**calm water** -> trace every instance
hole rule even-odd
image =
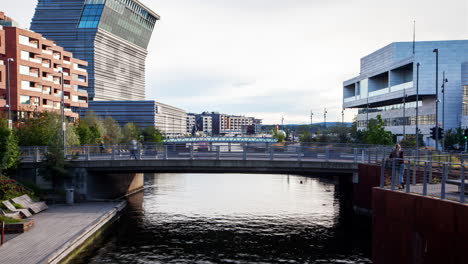
[[[94,263],[369,263],[370,229],[368,219],[356,219],[344,205],[348,199],[333,182],[297,176],[277,175],[234,174],[158,174],[147,178],[145,184],[149,187],[145,192],[130,199],[131,209],[118,225],[110,240],[87,262]]]

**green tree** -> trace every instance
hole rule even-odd
[[[140,132],[139,131],[138,127],[133,123],[126,123],[122,130],[123,138],[123,143],[127,143],[131,141],[133,139],[139,139]]]
[[[313,142],[314,140],[311,134],[308,130],[304,130],[301,134],[299,138],[300,142],[302,143],[306,143]]]
[[[145,127],[147,128],[143,129],[142,133],[145,142],[159,143],[163,141],[164,139],[164,138],[160,130],[155,128],[156,127],[149,126],[151,127]]]
[[[18,163],[20,154],[20,150],[18,144],[18,140],[16,136],[11,129],[8,128],[8,123],[7,119],[2,118],[0,121],[0,174],[5,170],[11,169],[16,167]]]
[[[59,115],[57,113],[49,112],[45,112],[39,114],[35,117],[25,119],[24,122],[20,123],[17,127],[16,132],[18,139],[22,146],[44,146],[48,145],[52,138],[56,136],[57,131],[59,131],[61,127],[61,123]]]
[[[350,141],[351,128],[339,125],[340,126],[335,126],[330,128],[330,133],[334,135],[336,141],[340,143],[349,143]]]
[[[74,124],[70,123],[68,123],[67,126],[65,136],[66,134],[65,140],[66,138],[66,145],[69,146],[79,146],[81,142],[80,143],[80,138],[77,132],[77,130]]]
[[[464,136],[464,130],[460,128],[456,128],[458,129],[450,129],[447,131],[443,131],[445,132],[444,139],[445,149],[450,150],[456,150],[464,146],[465,142],[466,142]]]
[[[104,136],[104,140],[105,144],[117,144],[121,142],[123,136],[122,134],[122,130],[117,122],[111,117],[109,116],[104,119],[103,123],[106,133]]]
[[[358,129],[358,124],[356,116],[353,120],[352,127],[351,125],[350,132],[350,140],[356,143],[364,143],[364,133],[363,131]]]
[[[86,145],[91,144],[93,136],[91,131],[88,125],[83,122],[80,121],[77,127],[76,126],[76,130],[80,140],[80,142],[82,145]]]
[[[272,135],[273,133],[273,138],[277,139],[277,141],[281,143],[284,142],[285,138],[285,133],[283,131],[279,131],[275,129],[274,131],[273,129]]]
[[[103,122],[94,112],[90,110],[91,111],[87,111],[85,116],[80,120],[80,124],[82,123],[88,127],[91,133],[90,134],[89,143],[87,144],[99,144],[103,137],[106,133],[105,127]]]
[[[63,148],[60,131],[58,129],[53,135],[48,145],[48,151],[45,155],[45,160],[41,164],[40,173],[43,178],[51,182],[54,190],[58,190],[60,186],[62,186],[64,181],[70,176],[67,167],[67,162],[64,155]]]
[[[365,143],[369,144],[388,145],[392,145],[393,143],[392,137],[393,137],[391,132],[387,131],[385,131],[384,122],[379,114],[376,119],[370,119],[369,122],[367,129],[364,133],[364,137]]]

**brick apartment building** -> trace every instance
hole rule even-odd
[[[0,26],[0,110],[4,112],[8,111],[7,105],[10,104],[14,120],[25,118],[34,112],[53,111],[60,111],[62,96],[62,80],[63,84],[65,116],[73,120],[79,117],[80,109],[88,107],[88,94],[84,89],[88,84],[88,75],[85,69],[87,62],[73,58],[72,53],[65,51],[51,40],[44,39],[42,35],[28,30],[15,27]],[[7,64],[9,64],[10,88],[11,103],[7,102],[8,97],[7,86]],[[3,12],[0,12],[0,21],[12,20],[5,16]]]

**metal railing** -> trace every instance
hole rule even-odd
[[[314,161],[360,163],[378,163],[390,153],[391,148],[387,147],[374,147],[358,148],[354,147],[319,145],[302,146],[297,144],[285,145],[278,145],[263,143],[241,143],[237,144],[229,143],[181,143],[177,144],[140,144],[135,147],[128,144],[123,144],[107,146],[90,145],[84,146],[70,146],[66,147],[65,154],[67,160],[72,161],[101,160],[128,160],[132,159],[149,160],[166,160],[177,159],[181,160],[185,159],[198,160],[276,160],[299,161]],[[47,147],[22,147],[22,162],[40,162],[44,160],[47,152]]]
[[[456,201],[461,203],[465,203],[466,181],[465,171],[468,166],[467,163],[447,162],[442,159],[434,159],[431,155],[427,160],[422,157],[402,159],[390,159],[384,158],[381,162],[380,184],[381,188],[389,189],[393,191],[398,190],[408,193],[414,193],[427,196]],[[443,154],[436,157],[446,157]]]

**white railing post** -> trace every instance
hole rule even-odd
[[[90,146],[86,146],[86,160],[88,160],[89,162],[90,158]]]
[[[112,145],[112,160],[115,160],[115,145]]]
[[[301,148],[300,146],[296,148],[297,156],[298,161],[302,161],[302,146]]]
[[[406,192],[409,193],[410,191],[410,185],[411,169],[411,160],[408,160],[408,164],[404,167],[406,167]]]
[[[358,153],[358,149],[354,148],[353,151],[354,149],[354,163],[357,164],[357,163],[358,157],[357,159]]]
[[[445,199],[446,193],[446,182],[448,170],[448,165],[445,163],[443,166],[443,171],[441,183],[441,199]]]
[[[395,188],[396,182],[395,184],[396,178],[395,180],[396,168],[395,169],[396,164],[395,159],[392,159],[392,168],[391,185],[391,190],[393,191]]]
[[[464,164],[461,164],[460,173],[460,203],[465,203],[465,183],[464,168]]]
[[[330,156],[330,152],[329,154],[330,151],[328,147],[326,147],[325,150],[325,159],[328,163]]]
[[[361,152],[361,162],[364,163],[365,163],[365,149],[362,149]]]
[[[272,147],[270,147],[270,159],[269,157],[270,161],[272,161],[274,160],[274,148]]]
[[[428,168],[427,163],[425,160],[424,165],[423,182],[423,189],[422,193],[424,197],[425,196],[427,195],[427,166]]]
[[[220,160],[220,146],[216,146],[216,160]]]
[[[34,154],[34,160],[35,162],[39,162],[40,160],[40,153],[39,148],[36,147],[34,150],[35,151]]]
[[[382,160],[381,168],[380,183],[380,187],[382,188],[384,187],[384,183],[385,167],[386,163],[385,165],[386,161],[384,157]]]
[[[190,159],[193,160],[194,158],[194,147],[193,142],[190,146]]]
[[[164,159],[167,160],[168,160],[168,146],[166,145],[164,145]]]
[[[243,160],[247,160],[247,147],[245,146],[243,146]]]

